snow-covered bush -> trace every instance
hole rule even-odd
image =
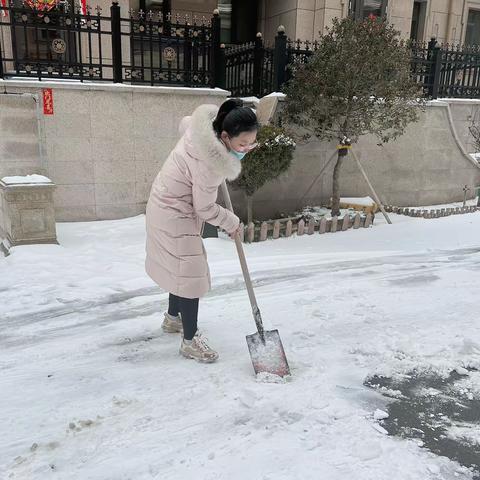
[[[275,179],[288,170],[291,164],[293,156],[293,152],[296,146],[294,140],[287,134],[283,128],[275,126],[265,125],[260,128],[257,139],[258,143],[257,147],[245,156],[242,162],[242,171],[238,179],[233,182],[233,185],[243,190],[247,198],[247,210],[248,222],[252,221],[252,195],[267,182]]]

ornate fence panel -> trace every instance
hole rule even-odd
[[[103,49],[104,38],[111,36],[111,18],[103,16],[99,7],[93,13],[90,8],[83,14],[79,8],[74,8],[67,3],[57,3],[48,11],[37,8],[34,3],[33,8],[24,3],[19,5],[14,4],[0,9],[0,30],[5,41],[0,47],[0,73],[7,76],[47,79],[67,78],[82,80],[113,80],[112,71],[111,55],[105,56]]]
[[[438,93],[438,97],[476,98],[480,98],[480,50],[478,46],[465,47],[446,45],[441,47],[441,63]]]
[[[417,83],[421,85],[425,95],[431,94],[433,87],[432,69],[434,68],[435,60],[433,56],[433,44],[430,49],[429,46],[426,42],[412,42],[411,47],[412,54],[411,63],[411,69],[413,77]]]
[[[476,46],[454,46],[447,44],[438,45],[434,39],[427,43],[412,42],[412,72],[417,82],[422,85],[424,94],[429,97],[435,98],[442,97],[465,98],[480,98],[480,49]]]
[[[224,52],[225,60],[225,88],[230,91],[236,96],[248,96],[252,95],[261,97],[273,91],[274,69],[274,54],[273,49],[264,45],[262,37],[259,35],[254,42],[247,43],[242,45],[231,47]]]
[[[469,98],[480,98],[480,47],[438,45],[434,39],[429,42],[414,42],[410,44],[411,52],[411,68],[412,76],[421,87],[424,95],[431,98],[446,97]],[[260,70],[261,74],[255,86],[254,64],[255,60],[255,49],[253,44],[247,44],[230,49],[226,54],[227,58],[227,77],[226,88],[236,95],[247,96],[251,95],[262,96],[279,89],[295,75],[295,71],[299,65],[306,63],[319,47],[319,42],[284,40],[284,34],[280,31],[275,40],[275,49],[263,48],[263,58],[268,58],[270,63]]]
[[[215,63],[213,59],[220,49],[218,40],[220,28],[219,15],[215,13],[213,19],[163,16],[161,12],[131,12],[128,18],[122,17],[118,3],[113,3],[108,14],[104,16],[99,6],[93,11],[88,7],[73,6],[66,1],[52,2],[46,10],[44,1],[32,1],[20,3],[12,3],[0,9],[0,78],[24,77],[41,79],[55,79],[66,78],[84,81],[107,81],[162,85],[212,87],[218,84],[218,67],[214,78]]]
[[[306,63],[318,47],[318,41],[312,42],[307,41],[303,42],[299,40],[295,41],[288,39],[287,42],[287,62],[288,66],[286,74],[286,82],[293,77],[297,66]]]
[[[274,91],[274,54],[273,50],[269,48],[265,48],[264,53],[262,67],[262,73],[260,87],[260,98]]]
[[[131,11],[129,19],[122,19],[122,47],[127,42],[130,52],[130,62],[124,62],[124,79],[133,83],[165,84],[187,86],[212,86],[211,67],[211,49],[212,29],[211,22],[204,17],[203,19],[185,17],[181,19],[178,15],[172,20],[169,16],[165,22],[161,11],[157,14],[150,12],[146,13]]]
[[[232,47],[225,51],[225,63],[226,67],[225,78],[225,88],[230,91],[235,96],[243,96],[254,95],[254,76],[255,54],[255,43],[253,42],[241,45]]]

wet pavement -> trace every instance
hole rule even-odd
[[[390,434],[405,438],[415,439],[423,447],[438,455],[447,457],[458,462],[472,471],[476,480],[480,480],[480,394],[469,380],[470,376],[480,377],[480,372],[475,369],[460,369],[461,374],[454,370],[445,378],[434,372],[413,372],[396,378],[373,376],[366,379],[365,385],[378,391],[384,395],[393,399],[388,406],[389,417],[379,422]]]

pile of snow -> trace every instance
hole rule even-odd
[[[286,98],[286,95],[284,93],[280,92],[273,92],[263,97],[264,98],[273,97]]]
[[[278,135],[273,139],[267,141],[263,144],[269,148],[279,146],[286,146],[295,147],[296,145],[295,141],[290,137],[286,135],[282,134]]]
[[[451,426],[446,429],[446,435],[450,438],[454,439],[467,444],[473,444],[480,445],[480,424],[475,424],[477,425],[462,423],[459,422]]]
[[[340,203],[357,205],[361,206],[370,207],[375,205],[375,204],[374,200],[370,197],[368,196],[364,196],[366,197],[344,197],[340,198]]]
[[[475,152],[477,153],[471,153],[469,154],[473,160],[474,160],[478,163],[480,163],[480,152]]]
[[[252,104],[256,107],[258,107],[258,105],[260,102],[259,98],[258,98],[254,96],[249,96],[251,97],[241,97],[241,99],[244,103],[248,104]]]
[[[306,218],[312,218],[317,222],[324,218],[328,220],[332,219],[331,213],[331,209],[326,207],[316,206],[307,206],[297,215]],[[340,214],[337,219],[344,219],[345,215],[349,215],[352,221],[358,213],[360,216],[364,216],[364,214],[351,208],[340,208]]]
[[[48,177],[36,174],[21,176],[6,176],[1,179],[2,182],[7,185],[26,184],[48,184],[53,182]]]

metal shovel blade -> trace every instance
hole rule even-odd
[[[263,339],[259,332],[246,336],[247,343],[254,368],[255,374],[264,373],[272,374],[283,378],[284,377],[290,375],[290,371],[283,346],[279,334],[278,330],[263,331]]]

